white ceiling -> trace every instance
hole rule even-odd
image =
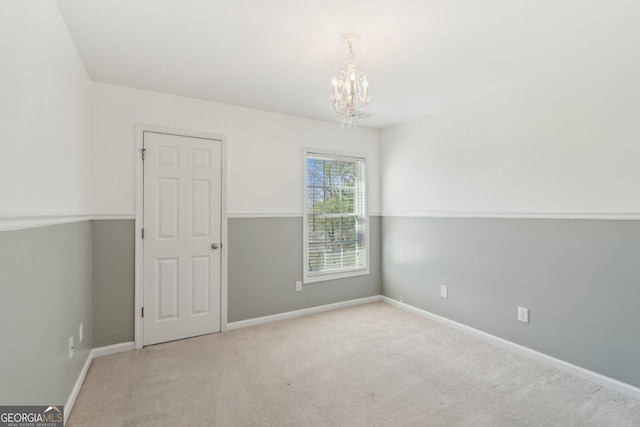
[[[373,116],[364,126],[380,128],[416,118],[506,84],[517,82],[549,69],[575,62],[587,56],[640,38],[640,0],[628,0],[261,0],[56,0],[91,78],[97,81],[324,120],[333,120],[328,105],[331,78],[344,64],[347,51],[339,40],[342,33],[355,32],[364,38],[354,46],[356,62],[369,77]]]

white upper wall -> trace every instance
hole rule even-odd
[[[91,207],[90,154],[90,129],[91,83],[61,16],[53,1],[0,1],[0,113],[0,217],[27,217],[40,215],[87,214]]]
[[[379,213],[379,133],[375,130],[342,128],[337,124],[193,99],[98,83],[93,83],[93,207],[96,214],[130,214],[134,213],[135,181],[135,145],[134,124],[139,123],[171,128],[227,135],[228,147],[228,210],[230,215],[302,215],[303,203],[302,146],[363,153],[369,155],[370,199],[370,211]]]
[[[386,129],[381,134],[382,208],[384,213],[394,214],[537,213],[599,213],[640,214],[640,56],[640,44],[636,42],[586,59],[580,63],[561,67],[518,84],[505,87],[413,122]]]

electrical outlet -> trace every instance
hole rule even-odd
[[[83,340],[83,324],[82,322],[79,326],[79,338],[78,340],[80,344]]]
[[[529,323],[529,312],[528,308],[520,307],[518,307],[518,320],[522,322]]]
[[[445,285],[441,285],[440,288],[440,296],[443,298],[448,298],[448,286]]]
[[[296,281],[296,285],[295,283],[296,288],[295,288],[298,292],[302,290],[302,282],[300,281]]]
[[[74,336],[70,337],[68,342],[69,348],[69,359],[72,359],[74,351],[74,342],[73,337]]]

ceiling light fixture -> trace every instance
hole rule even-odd
[[[346,34],[341,37],[341,41],[347,44],[349,51],[345,68],[338,75],[333,77],[332,84],[333,87],[330,99],[330,108],[334,113],[336,119],[342,126],[355,127],[365,119],[371,117],[371,114],[367,112],[371,99],[368,92],[368,81],[366,75],[362,72],[358,73],[354,62],[352,46],[360,37],[358,34]]]

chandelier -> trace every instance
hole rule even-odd
[[[347,44],[349,51],[346,64],[346,68],[341,71],[338,76],[334,76],[332,80],[332,94],[330,98],[330,108],[334,113],[335,118],[342,126],[355,127],[365,119],[371,117],[371,114],[367,112],[371,99],[368,93],[368,81],[366,75],[362,72],[358,73],[354,62],[352,46],[360,37],[356,34],[346,34],[341,37],[341,41]]]

